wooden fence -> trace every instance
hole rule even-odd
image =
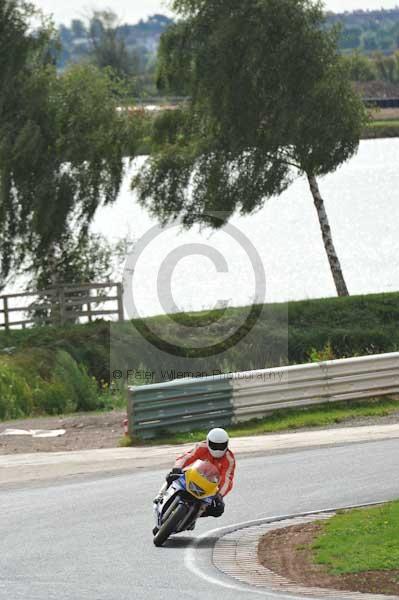
[[[65,284],[45,290],[9,294],[0,296],[0,329],[24,328],[36,325],[64,325],[68,323],[76,323],[84,320],[91,322],[97,318],[105,317],[123,321],[124,317],[123,302],[123,289],[121,283],[96,283],[91,284]],[[111,309],[110,303],[115,304]]]

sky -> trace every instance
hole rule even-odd
[[[72,18],[79,18],[84,19],[96,9],[101,10],[107,8],[111,8],[119,17],[121,21],[125,22],[134,23],[141,19],[155,13],[170,14],[167,8],[168,0],[49,0],[33,0],[33,2],[47,14],[52,13],[55,21],[61,23],[69,24]],[[325,0],[326,8],[335,12],[347,11],[361,9],[377,9],[382,8],[389,9],[399,5],[399,0]]]

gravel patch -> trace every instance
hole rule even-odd
[[[123,422],[126,417],[126,412],[120,411],[111,411],[113,412],[84,414],[65,416],[36,418],[32,419],[16,420],[0,423],[0,433],[7,429],[22,429],[26,430],[35,429],[51,430],[56,429],[65,429],[66,433],[62,437],[52,438],[33,438],[29,436],[0,436],[0,455],[25,453],[46,452],[53,452],[96,449],[117,447],[120,439],[123,435]]]

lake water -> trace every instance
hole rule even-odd
[[[255,298],[269,302],[333,296],[335,291],[323,245],[317,216],[307,182],[299,178],[285,193],[266,202],[260,211],[248,217],[235,216],[231,222],[235,230],[216,232],[181,231],[176,227],[151,234],[151,241],[146,240],[134,269],[133,287],[136,313],[143,316],[159,314],[171,309],[172,295],[175,305],[172,310],[195,310],[212,307],[221,302],[233,306],[245,305]],[[362,141],[357,155],[336,172],[319,181],[329,217],[335,243],[350,293],[354,294],[395,291],[399,289],[399,244],[398,235],[399,213],[399,139]],[[127,175],[118,201],[112,206],[99,209],[93,228],[113,240],[130,235],[137,241],[157,224],[137,203],[134,194],[129,188],[131,177],[145,159],[138,159]],[[255,279],[253,262],[247,255],[252,243],[257,252],[266,274],[266,296],[255,296]],[[171,296],[166,293],[170,278]],[[161,265],[168,254],[170,263]],[[175,269],[170,265],[174,259]]]

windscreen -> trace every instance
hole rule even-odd
[[[218,469],[212,464],[210,462],[197,460],[191,467],[197,470],[200,475],[205,478],[209,481],[213,483],[219,483],[220,479],[220,475]]]

